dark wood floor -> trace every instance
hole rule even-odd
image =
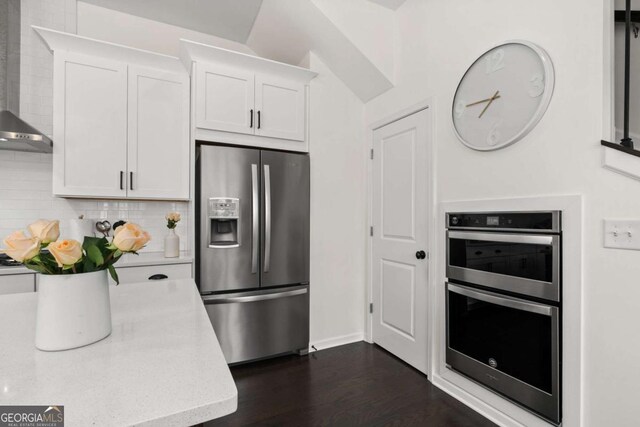
[[[416,425],[438,427],[495,426],[491,422],[435,387],[421,374],[378,346],[361,342],[316,352],[306,356],[289,356],[233,367],[231,371],[236,382],[239,396],[238,409],[234,414],[205,424],[206,427],[225,426],[407,426]]]

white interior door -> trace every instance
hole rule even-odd
[[[374,231],[372,239],[372,285],[373,313],[372,325],[373,341],[424,373],[427,373],[427,329],[427,303],[428,261],[426,257],[428,215],[429,175],[428,171],[429,117],[428,110],[423,110],[373,131],[374,156],[373,163],[373,195],[372,214]]]
[[[128,196],[138,198],[179,199],[189,199],[189,149],[190,145],[189,132],[189,97],[190,91],[188,75],[129,65],[128,152]]]

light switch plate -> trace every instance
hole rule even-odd
[[[610,248],[628,249],[635,250],[640,250],[640,220],[614,220],[604,219],[604,246]]]

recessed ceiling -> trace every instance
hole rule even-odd
[[[193,30],[238,42],[245,43],[250,33],[263,0],[134,0],[80,0],[98,6],[165,23]]]

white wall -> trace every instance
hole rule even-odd
[[[339,2],[332,0],[311,0],[356,47],[392,82],[394,81],[394,45],[397,28],[394,11],[366,0]],[[367,25],[351,25],[355,18]]]
[[[603,169],[601,165],[599,140],[610,130],[603,128],[603,14],[605,0],[541,0],[534,2],[515,2],[511,0],[409,0],[397,10],[400,35],[395,88],[365,105],[366,122],[371,123],[428,97],[433,97],[436,103],[434,112],[437,194],[438,201],[536,196],[551,194],[583,194],[585,203],[583,309],[584,325],[584,426],[637,426],[637,402],[640,380],[637,357],[640,352],[640,336],[634,332],[640,321],[640,252],[603,249],[602,218],[640,218],[640,183]],[[494,45],[510,39],[528,39],[548,50],[556,69],[556,90],[546,115],[528,137],[512,146],[496,152],[482,153],[465,148],[453,134],[450,117],[451,102],[459,79],[475,58]],[[434,263],[444,263],[444,259],[433,259]]]
[[[6,93],[7,61],[7,50],[8,36],[9,4],[9,0],[2,0],[0,3],[0,110],[6,109]]]
[[[320,74],[311,83],[310,140],[311,172],[311,343],[320,348],[343,342],[362,340],[364,327],[365,258],[364,247],[366,236],[366,225],[362,220],[366,215],[366,150],[363,140],[363,104],[325,64],[312,52],[308,59],[309,67]]]
[[[21,0],[20,5],[20,38],[20,94],[19,111],[20,117],[39,130],[49,136],[52,135],[53,118],[52,113],[53,104],[52,69],[53,59],[47,48],[30,25],[36,25],[56,30],[74,33],[76,20],[75,0]]]
[[[255,55],[253,51],[244,44],[224,39],[211,35],[151,20],[78,1],[77,6],[77,14],[78,18],[77,31],[79,35],[129,46],[174,56],[179,56],[179,40],[182,38],[244,53]]]

